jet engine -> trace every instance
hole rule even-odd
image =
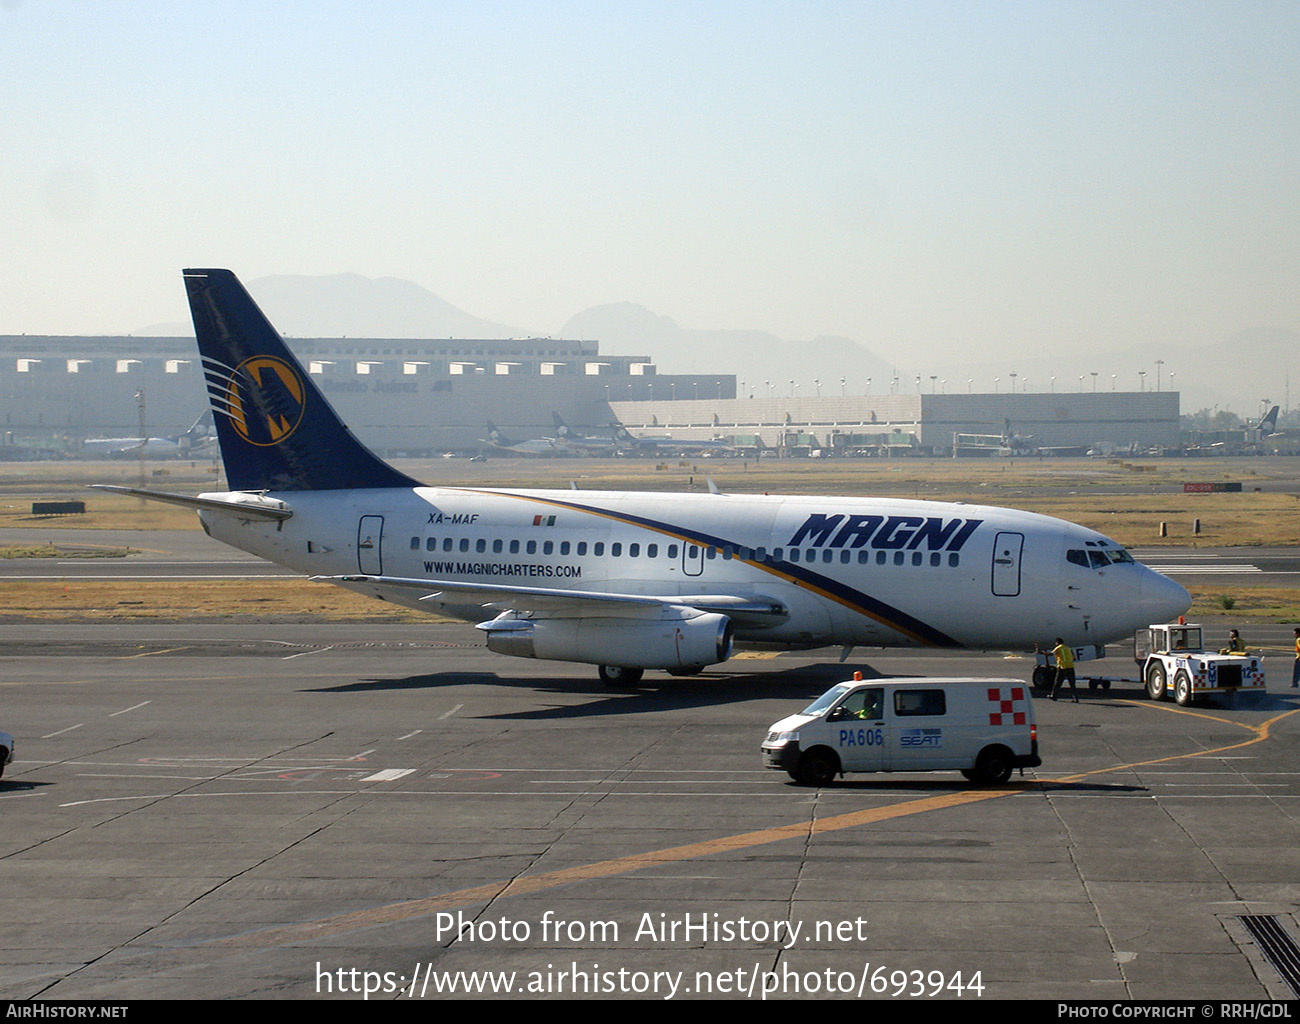
[[[636,669],[697,669],[726,660],[731,654],[732,626],[728,616],[682,608],[681,613],[658,619],[630,617],[524,618],[511,611],[476,627],[487,633],[487,647],[494,652],[519,657],[598,664]]]

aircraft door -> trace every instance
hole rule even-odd
[[[1024,538],[1024,534],[1012,532],[999,532],[995,538],[992,568],[992,592],[994,596],[1019,596],[1021,587],[1021,560]]]
[[[686,540],[682,546],[682,565],[684,574],[688,576],[699,576],[703,573],[705,556],[705,550],[703,546]]]
[[[363,515],[359,522],[357,544],[358,568],[361,573],[369,575],[381,575],[383,571],[382,548],[383,515]]]

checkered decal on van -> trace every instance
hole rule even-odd
[[[988,688],[988,701],[996,707],[990,709],[989,724],[997,726],[1007,724],[1023,725],[1027,723],[1026,700],[1026,689],[1022,686],[1014,686],[1007,689],[1005,697],[1002,688]]]

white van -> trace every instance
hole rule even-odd
[[[786,771],[797,783],[824,787],[846,772],[959,770],[969,780],[986,784],[1005,783],[1014,769],[1040,766],[1034,710],[1028,685],[1018,680],[960,678],[863,680],[857,672],[854,679],[834,686],[801,712],[774,723],[762,745],[765,767]]]

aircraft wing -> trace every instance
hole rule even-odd
[[[576,615],[618,605],[648,611],[666,606],[687,607],[726,615],[736,620],[773,623],[789,614],[783,602],[763,595],[748,596],[720,594],[686,595],[646,595],[611,593],[598,591],[485,584],[443,580],[356,574],[352,575],[312,577],[314,579],[337,583],[364,583],[426,591],[421,600],[431,600],[449,595],[462,599],[460,603],[476,603],[497,610],[568,612]]]

